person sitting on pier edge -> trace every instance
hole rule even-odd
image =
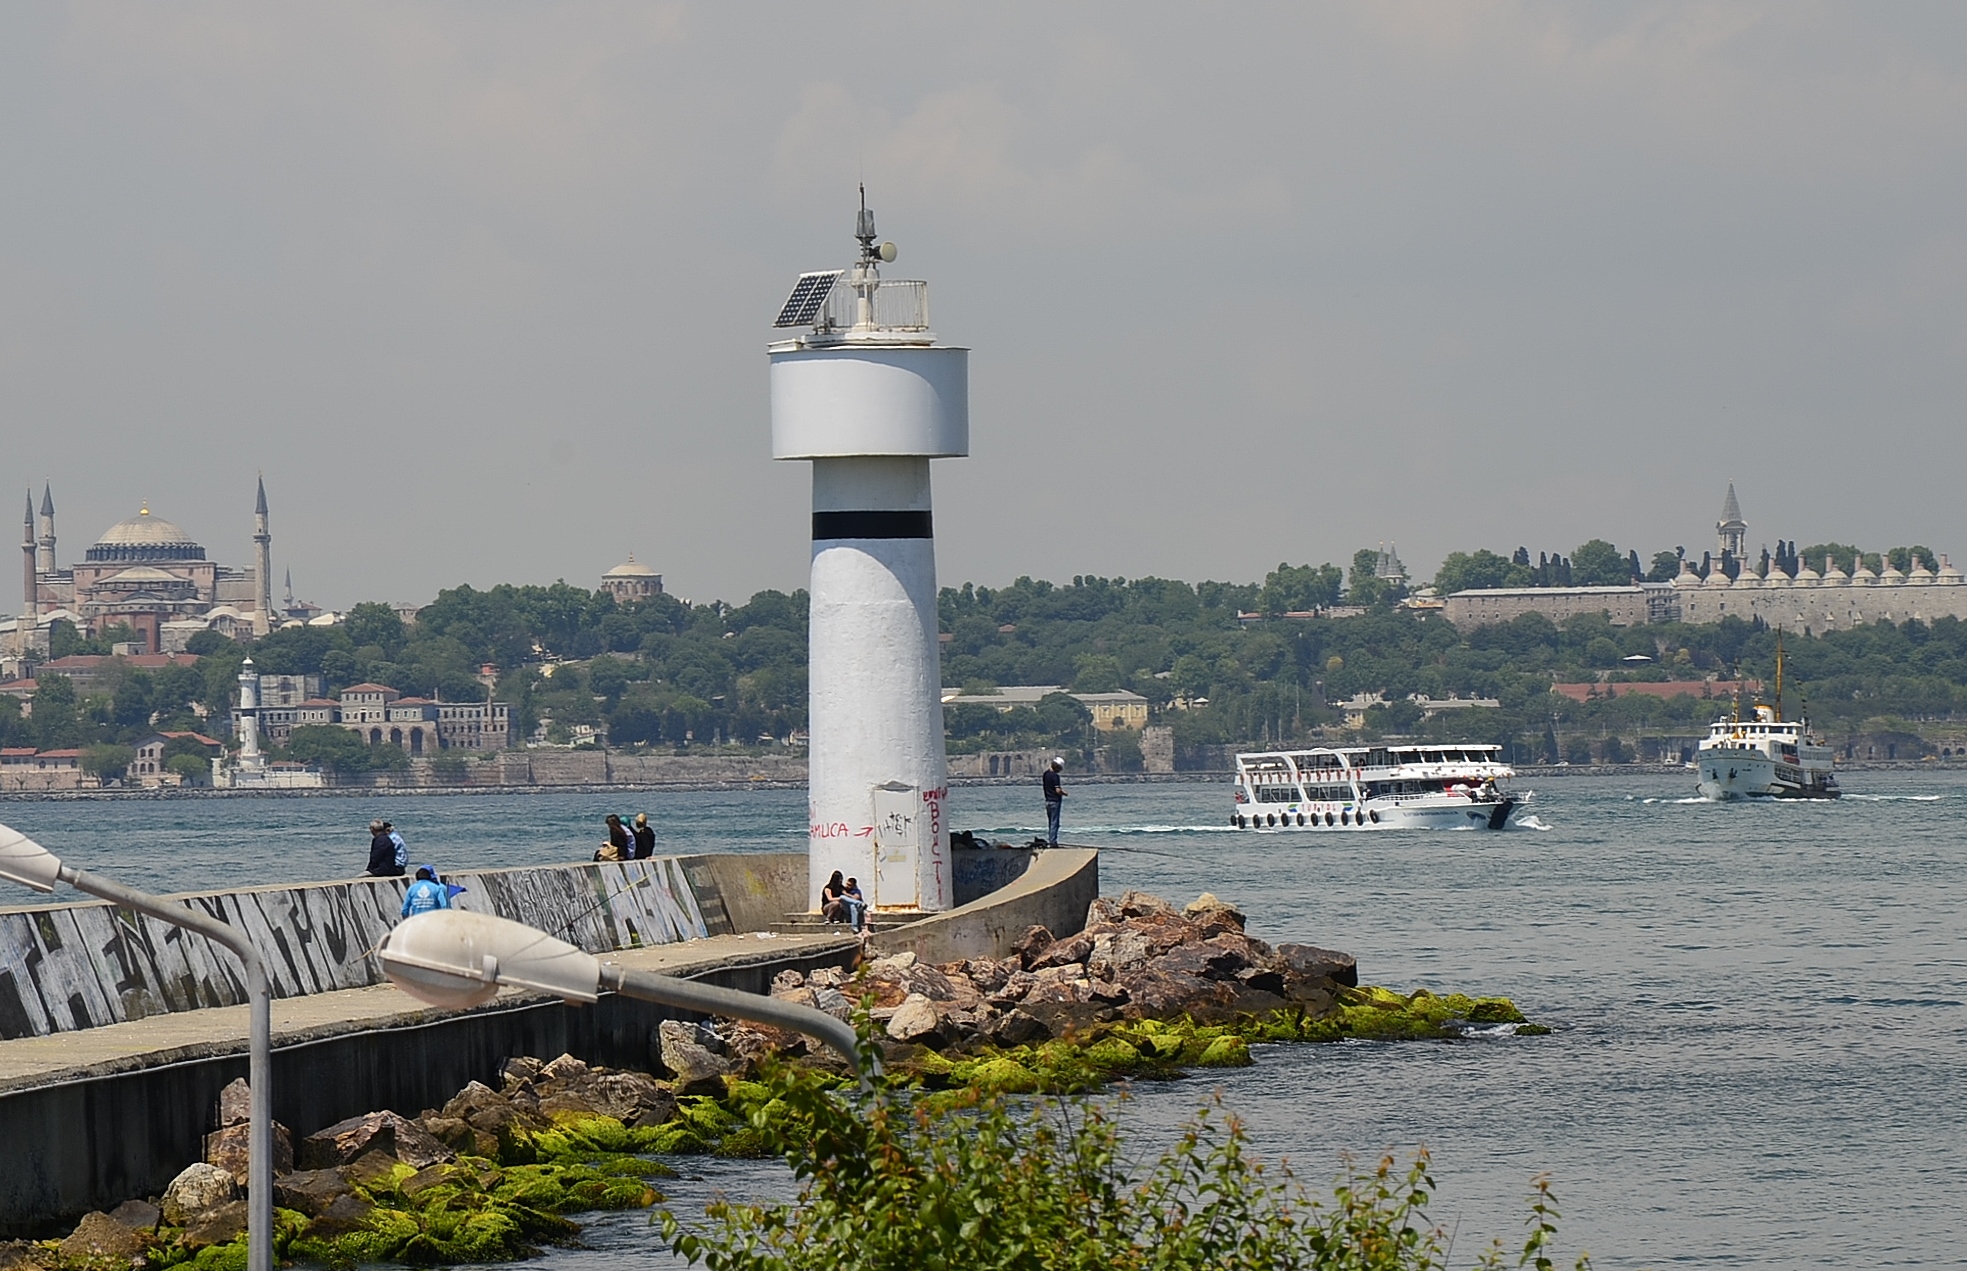
[[[404,861],[399,858],[397,852],[397,840],[390,832],[389,822],[374,819],[370,824],[371,848],[366,875],[380,877],[399,877],[403,872]]]
[[[604,818],[609,837],[596,852],[594,859],[598,861],[622,861],[632,858],[632,844],[627,830],[618,815],[610,813]]]
[[[428,865],[418,867],[415,878],[406,891],[400,916],[406,919],[414,915],[451,907],[449,889],[438,879],[435,867]]]
[[[1060,774],[1063,766],[1063,758],[1054,756],[1043,775],[1041,781],[1047,816],[1047,846],[1058,847],[1062,807],[1062,802],[1067,793],[1063,788]]]
[[[845,922],[849,920],[849,910],[841,871],[835,870],[823,888],[820,897],[821,914],[828,923]]]
[[[633,855],[635,859],[646,859],[652,857],[655,846],[655,832],[648,822],[647,813],[639,813],[635,818],[633,831],[634,847]]]
[[[848,920],[857,932],[865,929],[868,906],[855,877],[848,877],[845,882],[842,899],[847,909]]]

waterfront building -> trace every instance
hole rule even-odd
[[[1683,557],[1679,574],[1669,583],[1635,583],[1627,587],[1482,589],[1459,592],[1446,598],[1445,616],[1460,629],[1508,622],[1524,613],[1539,612],[1555,622],[1583,613],[1604,612],[1616,626],[1675,621],[1710,625],[1732,616],[1808,635],[1881,622],[1932,621],[1944,617],[1967,618],[1967,580],[1944,554],[1936,562],[1915,556],[1903,573],[1886,558],[1877,574],[1866,567],[1862,557],[1802,560],[1791,574],[1765,553],[1760,561],[1747,559],[1747,525],[1731,481],[1716,526],[1718,553],[1703,576],[1694,560]]]
[[[1149,714],[1148,698],[1129,690],[1098,693],[1066,693],[1092,713],[1094,726],[1102,731],[1111,731],[1117,728],[1141,729],[1147,725]],[[1048,695],[1067,691],[1056,685],[1001,686],[994,694],[965,694],[960,689],[944,688],[941,700],[945,707],[955,705],[980,705],[1006,712],[1016,707],[1034,707]]]
[[[167,768],[166,749],[174,742],[187,740],[205,749],[209,760],[223,749],[222,742],[196,732],[184,731],[169,731],[152,734],[135,745],[135,758],[126,770],[126,781],[150,787],[179,783],[177,779]]]
[[[286,619],[273,608],[271,589],[271,534],[263,480],[257,486],[254,516],[254,564],[229,568],[207,558],[206,549],[179,526],[141,505],[137,514],[109,528],[66,569],[58,561],[55,505],[50,485],[44,486],[37,527],[34,502],[30,490],[23,527],[23,590],[21,615],[0,627],[0,638],[16,656],[46,651],[51,623],[64,619],[89,634],[121,624],[131,627],[144,654],[181,650],[191,634],[210,628],[243,639],[263,634]]]
[[[414,757],[441,749],[502,750],[511,744],[510,704],[491,700],[447,701],[404,696],[390,686],[366,683],[343,689],[338,702],[312,700],[298,705],[296,723],[333,723],[355,732],[371,744],[395,744]]]

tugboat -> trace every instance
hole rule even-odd
[[[1781,710],[1784,658],[1779,631],[1777,643],[1774,705],[1756,702],[1744,717],[1739,696],[1732,717],[1713,722],[1708,737],[1699,743],[1696,763],[1699,795],[1713,801],[1759,798],[1834,799],[1842,795],[1834,774],[1834,751],[1810,733],[1807,716],[1795,721],[1785,721]]]
[[[1234,811],[1229,823],[1237,829],[1347,831],[1405,829],[1502,830],[1530,796],[1509,791],[1504,784],[1516,774],[1501,759],[1500,745],[1415,743],[1406,745],[1238,753]]]

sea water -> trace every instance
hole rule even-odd
[[[1370,983],[1509,996],[1555,1035],[1424,1043],[1257,1047],[1255,1067],[1139,1086],[1123,1114],[1139,1151],[1157,1152],[1196,1108],[1217,1094],[1250,1125],[1257,1149],[1320,1183],[1348,1152],[1364,1159],[1428,1147],[1440,1187],[1431,1214],[1456,1233],[1456,1265],[1469,1265],[1490,1236],[1516,1238],[1531,1177],[1548,1172],[1563,1212],[1561,1242],[1610,1268],[1688,1264],[1762,1267],[1959,1265],[1967,1255],[1967,1169],[1960,1152],[1967,1083],[1966,778],[1920,773],[1848,773],[1839,803],[1716,805],[1693,800],[1689,777],[1561,778],[1539,782],[1531,827],[1503,833],[1253,833],[1230,831],[1225,785],[1071,785],[1065,838],[1101,847],[1103,891],[1140,887],[1182,904],[1206,889],[1245,908],[1253,935],[1349,950]],[[0,817],[76,863],[151,890],[188,890],[350,876],[365,864],[370,816],[394,819],[414,860],[450,869],[588,859],[607,813],[649,812],[663,852],[796,850],[803,840],[803,791],[0,803]],[[643,1212],[589,1216],[585,1248],[547,1253],[550,1271],[618,1271],[667,1262]],[[685,1218],[713,1195],[786,1196],[791,1182],[775,1163],[683,1159],[664,1189]],[[1044,822],[1035,786],[955,789],[950,824],[1024,841]]]

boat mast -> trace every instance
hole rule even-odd
[[[1775,668],[1775,722],[1783,722],[1782,698],[1783,694],[1784,654],[1782,639],[1782,629],[1778,627],[1776,641]]]

